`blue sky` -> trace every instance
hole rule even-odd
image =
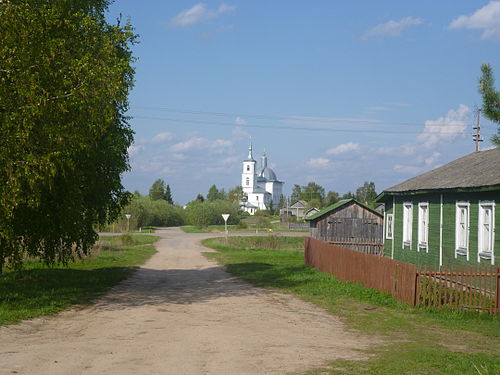
[[[146,193],[155,179],[162,178],[171,186],[175,202],[185,204],[214,184],[229,190],[240,183],[241,162],[246,156],[250,136],[256,158],[265,150],[278,178],[285,182],[285,193],[289,194],[293,185],[314,181],[328,189],[342,193],[353,191],[365,181],[374,181],[378,191],[455,159],[475,150],[471,135],[476,108],[482,105],[477,89],[481,65],[485,60],[491,64],[500,83],[500,1],[443,0],[439,1],[227,1],[157,1],[117,0],[110,10],[110,20],[120,14],[131,19],[141,42],[134,47],[136,62],[136,85],[130,97],[131,124],[136,133],[134,145],[130,149],[131,171],[124,175],[125,188]],[[489,138],[496,130],[496,125],[481,117],[483,141],[480,148],[492,147]]]

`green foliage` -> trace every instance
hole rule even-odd
[[[217,189],[216,185],[214,183],[209,189],[207,196],[207,200],[210,201],[222,200],[226,198],[226,193],[225,195],[224,189]]]
[[[326,196],[324,201],[324,205],[325,207],[333,204],[339,201],[340,200],[339,195],[339,193],[333,191],[329,191]]]
[[[479,81],[479,92],[481,93],[483,100],[483,112],[486,117],[492,121],[500,125],[500,91],[495,91],[495,86],[494,77],[491,66],[487,63],[484,63],[481,67],[482,75]],[[500,147],[500,126],[496,134],[492,138],[492,142],[498,147]]]
[[[195,200],[188,204],[185,210],[186,223],[201,228],[209,226],[207,225],[225,224],[221,214],[229,214],[228,224],[237,224],[239,221],[239,207],[237,202],[231,202],[226,200],[206,201],[202,202]]]
[[[299,184],[294,184],[290,198],[290,204],[293,204],[299,200],[302,194],[302,186],[298,185]]]
[[[300,196],[300,199],[302,199],[308,202],[312,202],[313,201],[318,202],[316,207],[322,207],[324,198],[325,198],[325,191],[323,187],[319,185],[314,182],[310,182],[305,186],[303,187],[302,192]]]
[[[39,316],[52,314],[72,306],[88,304],[105,293],[112,287],[123,280],[155,253],[155,249],[150,244],[157,241],[158,237],[152,236],[132,236],[132,244],[125,247],[119,237],[102,237],[99,242],[99,250],[90,257],[79,260],[67,267],[48,267],[38,262],[28,262],[24,270],[7,272],[0,280],[0,326]]]
[[[165,199],[167,203],[172,204],[173,204],[173,200],[170,186],[167,184],[165,191]]]
[[[227,195],[226,199],[233,202],[238,202],[246,201],[247,197],[243,190],[242,186],[239,185],[229,191]]]
[[[121,174],[129,169],[127,151],[134,136],[125,116],[128,104],[127,97],[133,83],[132,53],[129,47],[136,39],[129,24],[108,24],[104,14],[110,2],[106,0],[52,1],[17,0],[0,2],[0,135],[0,265],[20,266],[26,256],[38,257],[46,263],[67,262],[75,257],[87,254],[98,237],[92,226],[114,219],[129,197],[121,183]]]
[[[166,190],[166,186],[165,182],[161,179],[157,179],[152,185],[149,191],[149,195],[150,199],[154,201],[157,200],[163,200],[167,201]],[[171,195],[170,198],[171,200]]]
[[[364,182],[364,184],[356,190],[355,199],[361,203],[365,204],[369,206],[373,206],[374,203],[377,196],[377,194],[375,190],[375,186],[374,182]]]
[[[130,214],[130,230],[137,230],[141,228],[152,226],[154,227],[161,226],[165,226],[167,227],[184,225],[184,211],[181,207],[175,206],[162,199],[153,200],[148,196],[134,197],[127,206],[125,206],[116,224],[118,228],[126,228],[126,223],[125,214]]]

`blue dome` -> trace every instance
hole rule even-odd
[[[277,179],[275,172],[270,168],[268,167],[266,167],[261,171],[260,176],[261,177],[262,177],[269,181],[276,181]]]

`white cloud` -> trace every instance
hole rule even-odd
[[[336,155],[349,152],[352,151],[356,151],[360,149],[360,145],[358,143],[348,142],[349,143],[342,144],[335,147],[326,151],[326,154],[331,155]]]
[[[229,152],[232,148],[232,142],[228,140],[218,139],[217,138],[210,146],[212,153],[219,154],[221,154]]]
[[[476,29],[483,30],[482,39],[500,37],[500,1],[491,1],[491,2],[478,10],[471,15],[462,15],[451,22],[448,29]]]
[[[157,134],[151,139],[151,143],[158,144],[167,142],[173,139],[174,137],[172,133],[167,132],[164,132]]]
[[[235,124],[237,125],[232,131],[232,135],[235,139],[239,140],[240,139],[250,138],[250,134],[246,131],[244,130],[244,126],[245,126],[247,122],[242,118],[238,116],[235,120]]]
[[[449,110],[446,116],[438,118],[437,120],[429,120],[425,122],[425,127],[423,133],[419,135],[417,139],[421,144],[427,148],[431,148],[443,141],[450,141],[461,135],[465,134],[467,127],[466,121],[470,118],[471,112],[470,108],[464,104],[460,104],[456,110]]]
[[[138,154],[143,150],[143,146],[137,145],[133,145],[129,146],[128,150],[127,150],[130,157],[132,157]]]
[[[236,116],[235,122],[236,124],[241,126],[246,125],[246,121],[242,118],[238,116],[237,118]]]
[[[230,6],[225,4],[221,4],[217,9],[209,9],[205,3],[199,3],[190,8],[185,10],[181,12],[170,20],[170,27],[184,27],[194,25],[217,17],[221,15],[226,14],[233,12],[237,8],[234,6]]]
[[[329,165],[330,164],[330,160],[322,157],[317,157],[319,158],[312,158],[308,160],[306,164],[310,167],[313,168],[327,168]]]
[[[403,30],[413,26],[419,25],[423,22],[420,18],[406,17],[398,21],[391,20],[385,23],[380,24],[369,30],[360,38],[365,40],[374,37],[388,37],[399,36]]]
[[[199,149],[205,147],[207,147],[209,143],[205,138],[199,137],[195,137],[183,142],[180,142],[173,145],[169,148],[169,150],[175,153],[179,153],[187,151],[194,149]]]

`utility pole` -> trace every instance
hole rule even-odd
[[[479,150],[479,142],[480,142],[484,141],[481,139],[480,130],[480,120],[481,108],[478,108],[477,111],[477,119],[476,126],[472,128],[477,131],[476,132],[473,136],[473,139],[475,143],[475,152],[478,152]]]

